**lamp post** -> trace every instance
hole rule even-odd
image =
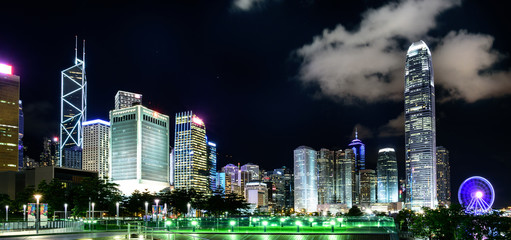
[[[40,218],[39,214],[40,210],[39,205],[39,201],[42,196],[38,194],[36,194],[37,195],[34,195],[35,200],[36,198],[36,215],[37,213],[36,220],[36,234],[38,234],[39,228]]]
[[[68,204],[66,203],[64,204],[65,212],[65,219],[64,219],[66,222],[67,218],[67,210]]]
[[[234,221],[230,221],[231,228],[231,232],[234,232],[234,226],[236,222]]]
[[[145,218],[147,218],[148,210],[148,203],[146,200],[145,205]],[[147,227],[147,220],[149,219],[145,219],[145,224]]]
[[[190,215],[190,210],[191,204],[189,203],[187,203],[188,213],[188,218]]]
[[[264,231],[265,232],[266,232],[266,228],[268,224],[268,222],[267,221],[263,221]]]
[[[91,225],[94,219],[94,208],[95,204],[93,201],[91,204],[92,211],[91,214],[91,219],[89,219],[89,228],[92,232],[92,225]]]
[[[297,231],[298,232],[300,232],[300,226],[302,225],[301,221],[296,221]]]
[[[8,222],[8,210],[9,206],[7,205],[5,206],[6,210],[6,222]]]
[[[121,203],[117,202],[116,203],[116,214],[117,222],[116,220],[117,224],[118,226],[119,224],[119,204]]]
[[[28,206],[24,205],[23,206],[23,220],[26,221],[26,207]]]

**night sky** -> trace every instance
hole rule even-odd
[[[425,40],[432,52],[435,75],[437,144],[450,150],[453,201],[457,202],[457,189],[463,180],[474,175],[483,176],[493,183],[496,193],[495,207],[511,206],[511,149],[510,145],[511,99],[511,34],[508,24],[511,20],[507,10],[495,1],[459,1],[439,0],[417,1],[358,1],[266,0],[235,0],[231,1],[176,1],[166,4],[145,2],[141,4],[119,3],[87,4],[85,0],[54,8],[46,4],[25,6],[3,6],[1,11],[0,62],[13,65],[15,74],[21,76],[21,89],[25,118],[25,143],[29,157],[39,159],[43,137],[57,136],[60,107],[60,71],[73,65],[75,37],[86,40],[86,66],[88,85],[88,119],[108,119],[108,111],[114,108],[114,96],[119,89],[143,94],[144,105],[174,118],[176,112],[191,110],[205,121],[209,140],[216,142],[220,153],[219,168],[228,163],[255,163],[268,170],[284,166],[293,167],[293,150],[303,144],[314,148],[345,149],[353,137],[355,127],[367,149],[367,166],[375,169],[378,148],[395,147],[400,165],[400,178],[404,178],[404,123],[403,109],[404,64],[407,47],[414,41]]]

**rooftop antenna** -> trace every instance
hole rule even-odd
[[[356,126],[355,133],[355,139],[358,139],[358,130]]]
[[[75,64],[77,64],[77,35],[75,35]]]
[[[85,38],[83,41],[83,55],[82,59],[84,66],[85,64]],[[85,70],[85,65],[84,68]]]

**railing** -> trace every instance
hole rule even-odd
[[[41,221],[39,226],[39,230],[36,229],[37,222],[31,221],[21,221],[19,222],[0,222],[0,235],[30,234],[38,232],[41,233],[53,233],[74,232],[78,232],[83,231],[84,227],[83,222],[77,221]]]

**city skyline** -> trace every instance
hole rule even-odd
[[[506,192],[507,173],[511,170],[506,138],[510,117],[509,52],[509,33],[498,26],[507,17],[499,7],[488,3],[441,1],[401,1],[392,3],[371,1],[349,5],[330,1],[314,3],[283,1],[262,1],[252,7],[240,6],[229,0],[215,3],[195,3],[148,6],[127,5],[112,11],[84,4],[67,7],[76,11],[13,7],[1,19],[7,22],[17,12],[33,13],[7,26],[0,40],[0,62],[13,66],[15,75],[20,76],[20,91],[25,120],[24,145],[28,147],[26,154],[37,159],[42,150],[42,138],[58,136],[58,124],[60,71],[70,66],[73,60],[74,35],[87,40],[88,119],[108,119],[108,111],[114,109],[112,98],[119,89],[142,94],[147,107],[172,117],[177,112],[192,110],[208,124],[208,136],[218,144],[218,167],[230,163],[256,163],[266,170],[293,165],[292,150],[304,144],[318,150],[323,147],[333,150],[345,149],[354,136],[354,128],[359,129],[359,137],[366,146],[366,167],[375,170],[378,148],[395,147],[400,176],[404,176],[404,135],[402,85],[406,48],[413,42],[423,39],[431,47],[437,94],[437,144],[450,150],[452,192],[456,192],[462,181],[472,175],[481,175],[493,182],[496,193],[496,206],[509,205],[511,194]],[[422,5],[425,14],[412,17],[403,14],[405,25],[398,30],[389,28],[395,23],[389,16],[402,14],[401,9],[410,11]],[[387,24],[371,36],[367,32],[377,15]],[[359,75],[379,77],[388,80],[389,84],[370,85],[371,79]],[[491,140],[495,150],[489,151],[481,146],[482,140]],[[78,21],[71,29],[65,19],[77,16]],[[246,146],[258,146],[272,151],[249,151]],[[361,41],[370,44],[365,50],[352,47]],[[386,54],[369,46],[390,47]],[[480,70],[492,70],[494,75],[479,75]],[[462,76],[448,70],[461,67]],[[483,80],[489,81],[481,87],[474,87]],[[341,53],[353,58],[347,63]],[[220,157],[227,154],[233,156],[231,160]],[[453,66],[454,62],[462,62],[462,66]],[[453,54],[461,50],[467,55]],[[359,84],[349,85],[350,79]],[[400,41],[391,42],[394,36]],[[107,22],[113,27],[103,27]]]

